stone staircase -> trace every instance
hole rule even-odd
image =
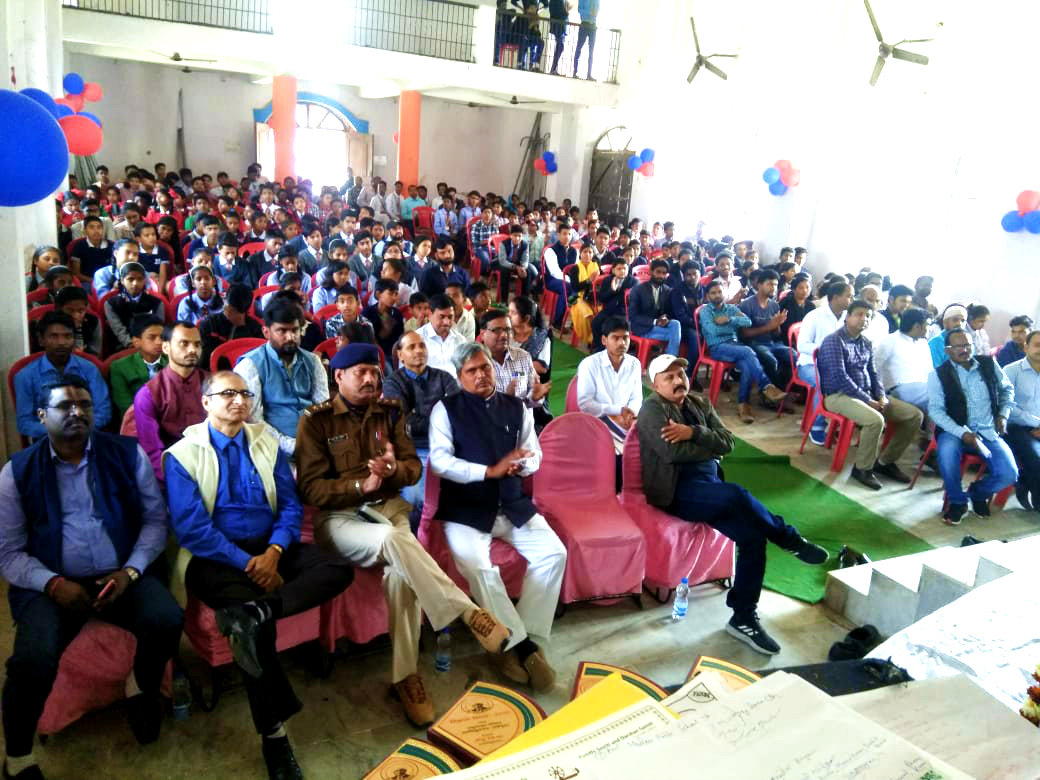
[[[884,637],[888,637],[980,586],[1012,572],[1025,569],[1035,571],[1040,557],[1040,534],[1010,542],[993,541],[967,547],[946,547],[829,572],[824,600],[828,607],[855,625],[873,624]]]

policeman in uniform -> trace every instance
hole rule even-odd
[[[434,707],[417,672],[421,612],[425,612],[435,630],[439,630],[461,616],[481,645],[490,652],[500,652],[509,640],[509,631],[488,612],[477,607],[438,566],[409,529],[410,504],[400,497],[400,490],[417,482],[422,467],[405,429],[406,417],[398,400],[380,398],[381,376],[377,347],[363,343],[352,343],[339,350],[330,362],[338,392],[327,401],[307,408],[301,417],[297,431],[296,450],[298,487],[303,501],[321,509],[315,523],[317,541],[333,548],[357,566],[385,565],[383,585],[390,612],[390,631],[393,648],[393,687],[404,708],[407,719],[420,728],[434,721]]]

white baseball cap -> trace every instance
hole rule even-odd
[[[661,354],[652,360],[649,365],[647,371],[649,380],[652,384],[656,375],[668,370],[677,363],[684,367],[688,367],[688,362],[686,359],[669,354]]]

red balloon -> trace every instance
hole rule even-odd
[[[71,115],[58,120],[67,140],[70,153],[82,156],[94,154],[100,149],[103,141],[102,129],[97,124],[86,117],[75,115]]]
[[[788,179],[785,183],[789,187],[794,187],[800,185],[800,169],[791,169],[788,174]]]
[[[75,111],[75,110],[71,102],[65,97],[55,99],[56,104],[65,106],[71,110]]]
[[[539,157],[534,162],[534,168],[540,172],[546,172],[546,164],[545,160]]]
[[[1017,198],[1017,203],[1020,216],[1024,216],[1028,212],[1036,210],[1040,207],[1040,192],[1029,190],[1020,192]]]
[[[103,91],[100,84],[93,82],[88,82],[84,84],[84,89],[82,96],[86,101],[95,102],[101,100],[103,96]]]
[[[393,140],[395,144],[399,144],[400,139],[400,135],[399,132],[394,132],[393,136]]]
[[[66,104],[76,112],[82,111],[85,103],[83,95],[74,95],[66,94],[65,97]]]
[[[789,171],[792,167],[792,163],[788,160],[782,159],[776,161],[773,167],[777,168],[782,173],[782,176],[785,171]]]
[[[643,164],[639,169],[639,172],[643,174],[644,176],[649,178],[654,176],[655,168],[655,163],[652,161]]]

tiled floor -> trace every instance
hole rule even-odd
[[[568,700],[576,666],[581,659],[628,666],[663,685],[680,682],[698,653],[721,656],[755,669],[823,661],[830,645],[849,629],[821,605],[812,606],[766,591],[759,611],[784,650],[774,658],[761,657],[723,632],[728,613],[721,588],[707,585],[693,589],[688,618],[679,624],[670,621],[670,608],[643,595],[641,610],[629,600],[611,606],[573,605],[556,623],[547,655],[559,673],[555,690],[534,697],[550,713]],[[159,742],[140,749],[129,732],[121,705],[83,718],[36,750],[48,777],[167,778],[264,778],[265,771],[241,686],[225,691],[214,713],[205,714],[196,706],[188,722],[165,721]],[[406,737],[421,735],[404,721],[399,705],[388,696],[389,654],[386,644],[378,640],[370,648],[351,650],[337,661],[328,679],[313,677],[301,652],[283,656],[305,708],[288,726],[304,773],[311,778],[358,778]],[[956,543],[968,532],[984,538],[1016,538],[1040,531],[1040,514],[1028,514],[1017,508],[996,513],[991,520],[967,519],[959,529],[946,528],[937,518],[942,490],[936,477],[925,476],[913,492],[888,486],[877,495],[847,480],[847,473],[835,476],[828,471],[829,456],[811,444],[805,455],[798,457],[797,414],[778,419],[762,410],[755,425],[745,426],[735,419],[732,399],[722,398],[719,404],[725,420],[739,435],[772,454],[791,454],[791,462],[934,544]],[[474,679],[497,680],[475,642],[461,631],[456,637],[454,669],[447,673],[435,673],[430,652],[422,655],[423,672],[440,712]],[[0,651],[6,658],[14,635],[6,619],[0,632]],[[206,671],[188,659],[201,680]]]

